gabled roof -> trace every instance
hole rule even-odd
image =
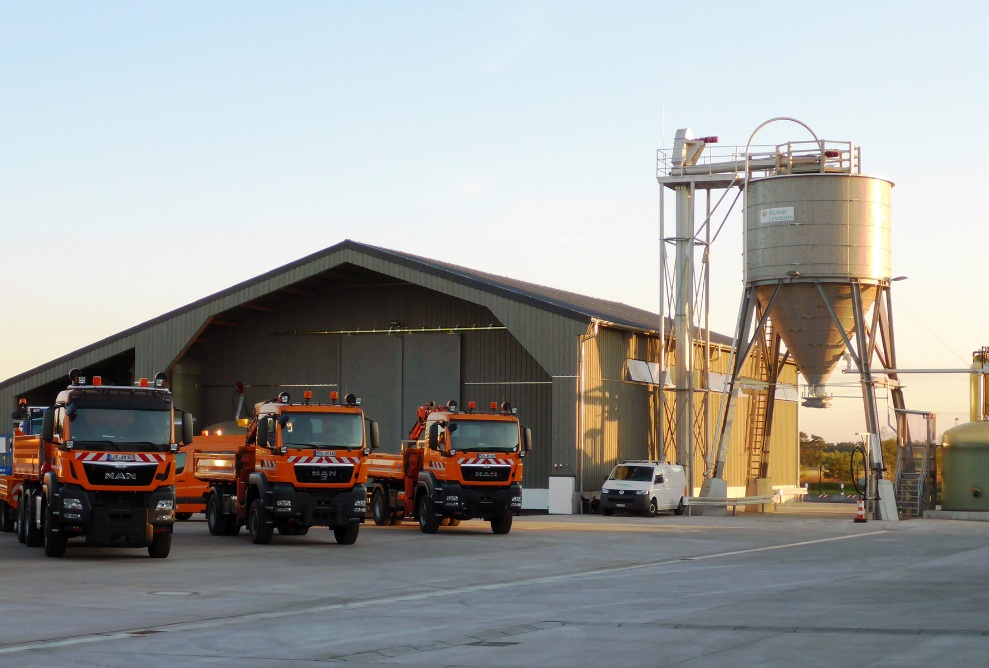
[[[622,327],[646,331],[659,331],[659,318],[657,314],[622,303],[587,296],[476,270],[432,259],[348,240],[317,252],[142,323],[1,382],[0,389],[37,373],[65,363],[84,354],[156,326],[201,307],[230,296],[262,282],[303,268],[341,251],[349,251],[402,265],[414,271],[425,273],[574,318],[588,321],[599,320]],[[712,342],[723,345],[733,345],[730,337],[712,333]],[[668,332],[672,328],[667,320]]]

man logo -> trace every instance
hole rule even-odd
[[[130,472],[109,472],[105,472],[105,480],[114,481],[136,481],[137,477],[136,473]]]

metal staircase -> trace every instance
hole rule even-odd
[[[929,474],[929,448],[924,445],[908,445],[899,449],[894,489],[898,514],[902,519],[921,517],[926,506],[925,501],[928,495],[925,486],[928,482]]]

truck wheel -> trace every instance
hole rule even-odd
[[[656,516],[658,512],[658,504],[655,498],[651,498],[648,504],[647,516],[652,517]]]
[[[348,522],[346,525],[333,527],[332,529],[337,543],[343,545],[351,545],[355,543],[359,534],[360,522]]]
[[[176,514],[176,519],[180,521],[187,521],[192,518],[193,513],[189,512],[181,512]]]
[[[493,533],[498,534],[507,534],[510,532],[513,522],[513,515],[506,515],[501,517],[491,519],[490,522]]]
[[[423,493],[419,498],[418,507],[418,515],[419,525],[422,533],[433,534],[438,530],[441,518],[436,516],[435,514],[433,501],[429,498],[427,493]]]
[[[170,551],[172,536],[172,532],[154,532],[151,544],[148,548],[149,556],[153,558],[166,558]]]
[[[674,514],[678,516],[683,515],[685,507],[684,500],[682,496],[676,509],[674,509]]]
[[[22,493],[20,497],[18,508],[18,513],[16,534],[18,541],[23,544],[26,542],[26,521],[25,517],[26,495]]]
[[[63,529],[57,526],[57,523],[50,508],[50,504],[46,503],[43,518],[43,532],[44,552],[47,557],[52,557],[56,558],[64,556],[67,540],[67,536]]]
[[[25,513],[26,513],[25,532],[26,544],[30,547],[40,547],[43,543],[43,538],[42,531],[35,521],[35,510],[40,500],[36,498],[33,494],[26,494]]]
[[[261,499],[255,499],[250,506],[249,515],[249,529],[252,539],[255,544],[267,544],[271,542],[274,526],[265,522],[265,510]]]
[[[11,514],[11,509],[9,505],[6,501],[0,500],[0,532],[8,533],[13,531],[15,526],[15,521]]]
[[[388,504],[386,496],[382,489],[378,488],[373,492],[371,501],[372,515],[374,523],[379,526],[387,526],[395,523],[392,511]]]
[[[211,535],[225,535],[229,532],[228,516],[222,512],[219,499],[217,494],[211,494],[208,500],[206,514],[208,528]]]

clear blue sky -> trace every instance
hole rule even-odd
[[[679,126],[742,146],[759,123],[778,115],[799,118],[823,137],[862,145],[864,172],[893,180],[894,272],[910,277],[893,288],[900,367],[966,367],[974,349],[989,343],[989,315],[980,304],[987,167],[981,152],[987,116],[986,46],[989,6],[982,2],[760,2],[740,3],[568,2],[0,3],[0,315],[0,379],[12,376],[177,307],[348,238],[658,311],[658,187],[655,180],[655,149],[670,145]],[[741,289],[741,220],[734,217],[714,248],[712,314],[715,329],[732,333]],[[966,376],[908,377],[907,406],[938,411],[941,429],[968,419]],[[802,429],[835,440],[853,439],[862,428],[860,399],[839,399],[830,411],[801,411]],[[768,142],[805,138],[794,125],[759,137]]]

